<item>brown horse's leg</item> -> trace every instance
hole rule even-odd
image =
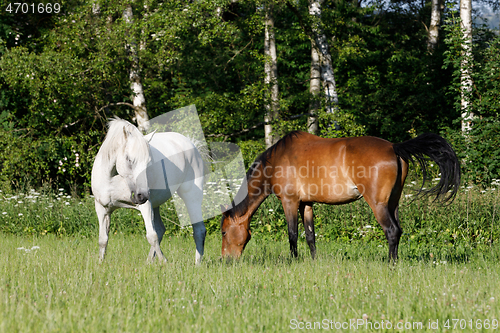
[[[289,236],[290,250],[292,257],[297,257],[298,255],[297,249],[298,231],[298,202],[286,199],[282,199],[282,204],[284,209],[285,215],[288,225],[288,232]]]
[[[408,165],[397,157],[397,170],[386,169],[388,170],[380,169],[378,174],[380,177],[373,179],[374,183],[368,183],[358,185],[366,189],[363,196],[371,208],[378,222],[383,229],[389,246],[389,261],[396,261],[398,256],[398,251],[399,241],[402,234],[402,230],[400,226],[398,214],[398,206],[404,183],[408,169]],[[394,178],[394,183],[390,180]],[[391,183],[395,185],[390,186]]]
[[[397,232],[397,241],[394,260],[395,261],[397,260],[398,252],[398,247],[400,238],[403,233],[400,223],[398,211],[398,206],[393,210],[391,211],[389,208],[389,213],[392,214],[393,221],[395,221],[395,223],[394,223],[398,231]]]
[[[299,207],[299,211],[303,220],[307,243],[310,249],[312,259],[314,259],[316,254],[315,238],[315,234],[313,216],[313,212],[312,203],[307,203],[301,202]]]
[[[387,204],[383,203],[375,204],[365,197],[366,200],[372,209],[376,218],[378,222],[381,226],[385,234],[389,247],[389,261],[396,261],[398,254],[398,247],[400,238],[402,234],[402,229],[401,229],[395,213],[396,209],[390,209]]]
[[[399,225],[398,221],[396,219],[393,211],[392,211],[387,207],[381,208],[382,212],[378,214],[375,214],[378,221],[382,227],[386,236],[389,246],[389,260],[396,262],[398,254],[398,249],[400,238],[402,234],[402,230]]]

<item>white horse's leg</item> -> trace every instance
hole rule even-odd
[[[206,229],[203,221],[193,224],[193,235],[196,247],[195,262],[197,265],[200,264],[204,253],[204,246],[206,234]]]
[[[148,256],[148,260],[152,261],[155,253],[160,261],[167,261],[161,250],[159,244],[159,239],[158,235],[153,226],[154,212],[150,201],[148,201],[138,207],[143,217],[145,223],[146,231],[146,235],[147,239],[151,246],[150,252]]]
[[[153,227],[156,232],[158,237],[158,242],[160,246],[164,234],[166,229],[161,219],[160,213],[160,209],[161,208],[157,207],[153,209]],[[156,252],[153,246],[152,245],[149,253],[148,258],[154,258]]]
[[[179,194],[183,200],[188,210],[193,229],[193,235],[196,247],[195,262],[196,264],[200,264],[204,253],[204,246],[206,234],[206,229],[203,220],[201,204],[203,197],[202,191],[197,188],[193,187],[194,190],[187,193],[185,193],[178,191]]]
[[[99,259],[102,261],[105,255],[108,242],[108,237],[110,225],[110,217],[111,213],[96,200],[95,201],[95,209],[98,217],[99,225]]]

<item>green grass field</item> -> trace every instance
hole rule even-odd
[[[145,259],[149,247],[144,237],[136,235],[114,235],[110,241],[108,258],[101,265],[97,259],[97,240],[74,237],[33,237],[3,236],[0,248],[0,332],[82,332],[179,332],[200,331],[207,332],[288,331],[317,322],[335,329],[335,325],[345,325],[343,331],[352,330],[354,321],[357,329],[375,331],[379,328],[399,325],[407,331],[410,324],[414,331],[431,331],[429,325],[438,321],[439,331],[443,331],[446,320],[464,319],[469,328],[464,331],[476,331],[479,324],[498,328],[500,275],[497,250],[472,256],[465,262],[449,263],[409,259],[403,246],[401,253],[402,259],[395,267],[385,262],[386,250],[375,245],[320,243],[317,260],[311,261],[303,243],[300,249],[302,254],[297,260],[290,259],[286,242],[251,241],[242,259],[237,262],[220,261],[220,239],[214,236],[208,237],[205,261],[199,268],[194,266],[194,244],[188,237],[168,237],[161,246],[168,259],[166,264],[148,264]],[[20,248],[30,249],[34,246],[40,247],[29,251]]]
[[[426,198],[413,202],[403,198],[400,214],[404,231],[400,246],[400,261],[395,265],[387,263],[387,244],[365,203],[361,201],[338,207],[318,206],[316,212],[318,257],[312,261],[303,237],[299,240],[299,259],[291,259],[283,217],[277,200],[269,198],[256,214],[252,223],[255,232],[240,261],[228,262],[219,260],[221,241],[216,219],[206,222],[209,230],[204,261],[200,267],[194,267],[194,243],[189,236],[189,228],[182,229],[166,220],[168,230],[161,247],[169,262],[148,264],[146,258],[149,249],[141,217],[133,210],[118,210],[113,218],[107,259],[102,263],[98,262],[97,223],[91,198],[75,198],[63,193],[40,193],[32,191],[15,195],[0,193],[0,332],[194,332],[305,331],[331,329],[341,331],[491,331],[500,329],[500,265],[498,191],[473,189],[469,192],[462,191],[450,207],[433,206]],[[162,216],[176,222],[168,204],[162,211]]]

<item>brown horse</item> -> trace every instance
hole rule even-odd
[[[460,165],[455,153],[446,140],[436,134],[428,133],[402,143],[394,144],[376,137],[362,137],[327,139],[297,131],[287,135],[259,156],[252,165],[246,175],[247,186],[243,186],[237,194],[231,208],[223,213],[221,224],[222,238],[222,256],[239,257],[251,238],[250,221],[253,215],[263,201],[272,193],[281,200],[287,221],[291,255],[297,257],[298,217],[298,210],[303,220],[307,243],[314,259],[316,250],[313,217],[313,203],[346,204],[364,197],[374,213],[386,236],[389,246],[389,259],[397,260],[399,239],[402,233],[398,215],[398,205],[408,171],[409,163],[416,161],[422,166],[424,184],[428,173],[426,161],[432,160],[438,165],[441,173],[440,181],[435,187],[425,190],[421,188],[419,193],[435,195],[435,200],[441,198],[445,202],[454,199],[460,183]]]

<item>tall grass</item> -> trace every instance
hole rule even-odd
[[[414,190],[410,187],[406,188],[400,202],[399,214],[403,231],[401,246],[407,249],[409,256],[417,258],[438,257],[444,260],[463,260],[476,250],[486,250],[500,242],[500,197],[499,182],[495,181],[490,188],[484,189],[476,187],[462,188],[452,205],[444,206],[432,203],[432,198],[419,198],[414,200]],[[0,191],[0,231],[6,234],[42,236],[48,234],[60,236],[76,236],[96,239],[98,230],[92,197],[72,197],[61,190],[57,192],[38,192],[31,190],[24,193],[7,194]],[[369,206],[362,199],[349,205],[331,206],[318,204],[314,205],[317,240],[319,244],[327,242],[372,244],[387,248],[385,237]],[[282,206],[277,197],[271,196],[261,206],[252,219],[252,240],[287,241],[287,226]],[[119,209],[112,215],[111,234],[144,234],[144,223],[138,211],[133,210]],[[166,236],[189,236],[192,229],[180,227],[173,202],[169,201],[160,210],[167,230]],[[220,219],[216,217],[206,222],[209,234],[219,234]],[[305,240],[303,227],[299,226],[300,239]]]

